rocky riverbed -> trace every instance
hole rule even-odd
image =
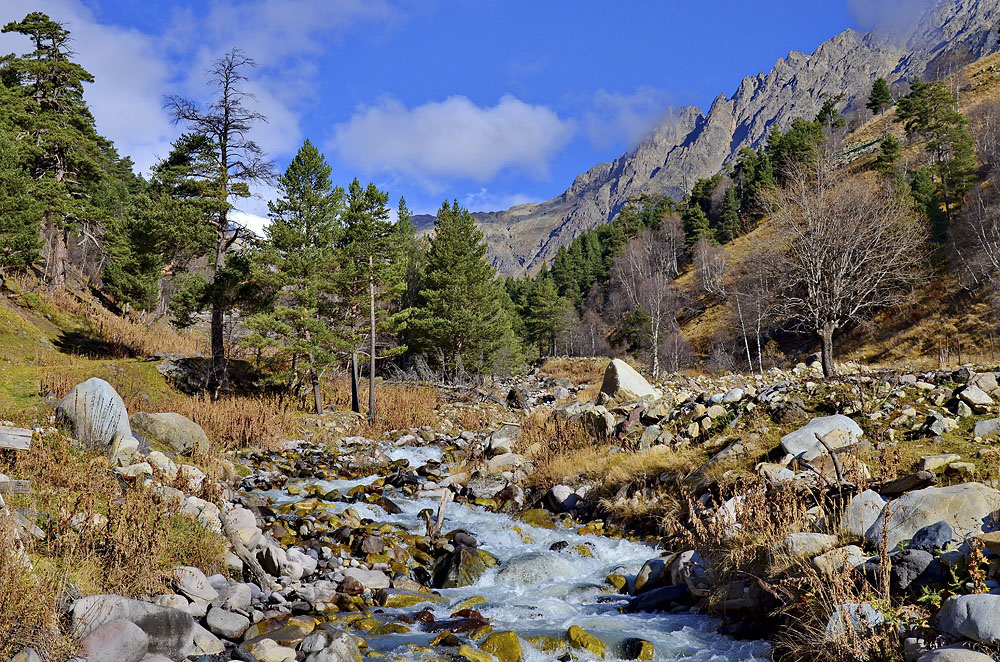
[[[1000,390],[995,373],[868,373],[860,369],[843,380],[821,380],[811,365],[761,376],[677,377],[652,385],[621,361],[610,363],[597,399],[580,398],[581,387],[565,379],[529,378],[513,387],[508,400],[528,414],[506,416],[485,430],[460,430],[452,423],[391,432],[377,439],[343,435],[340,415],[317,417],[278,449],[232,455],[233,472],[211,478],[171,454],[147,449],[125,424],[100,428],[121,480],[152,492],[228,540],[227,573],[208,576],[196,567],[174,567],[170,592],[141,598],[93,594],[66,604],[72,631],[90,662],[188,659],[335,662],[371,659],[499,662],[582,659],[746,661],[770,658],[773,646],[807,613],[815,630],[798,650],[870,655],[876,642],[897,657],[924,662],[983,662],[1000,640],[996,523],[1000,500],[991,472]],[[613,459],[692,455],[696,463],[655,476],[639,475],[597,502],[602,479],[591,467],[548,485],[529,480],[547,455],[520,437],[528,415],[579,427]],[[665,494],[689,503],[667,536],[608,519],[618,505],[660,499]],[[88,402],[101,411],[119,406],[108,384],[89,379],[69,402]],[[186,421],[161,416],[157,435],[189,448],[203,442]],[[60,404],[79,438],[95,438],[87,414]],[[29,648],[15,660],[36,660]],[[916,459],[889,459],[916,450]]]

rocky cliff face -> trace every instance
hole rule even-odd
[[[995,0],[944,0],[922,16],[913,28],[895,36],[875,31],[863,34],[850,29],[823,43],[812,55],[792,51],[768,72],[745,78],[733,96],[717,96],[707,114],[694,107],[682,108],[626,154],[613,161],[599,164],[578,176],[567,191],[546,202],[517,206],[505,211],[475,214],[490,247],[490,257],[503,275],[531,273],[553,258],[557,250],[583,231],[611,220],[630,198],[646,193],[665,193],[679,199],[697,179],[714,175],[745,146],[757,147],[773,127],[785,128],[796,117],[812,118],[822,105],[824,95],[845,92],[848,104],[862,107],[873,81],[882,76],[893,82],[920,76],[934,79],[948,74],[953,67],[997,50],[1000,8]]]

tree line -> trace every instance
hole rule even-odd
[[[948,82],[912,81],[892,87],[881,77],[874,82],[866,106],[872,118],[894,109],[893,122],[886,122],[869,172],[847,175],[835,164],[851,127],[841,111],[843,95],[827,96],[814,119],[794,119],[786,130],[773,129],[759,149],[744,148],[723,173],[697,181],[682,201],[647,195],[628,202],[610,224],[583,233],[558,252],[553,263],[532,278],[507,282],[526,344],[536,353],[638,353],[645,356],[653,374],[680,369],[695,359],[681,326],[713,303],[721,304],[726,314],[706,359],[720,369],[764,370],[777,352],[776,339],[801,331],[816,341],[825,373],[834,374],[834,334],[868,318],[874,311],[905,303],[925,278],[949,272],[976,284],[995,280],[1000,264],[999,194],[995,167],[1000,151],[1000,103],[986,102],[968,119],[959,112],[957,99]],[[735,239],[757,227],[766,216],[774,240],[736,261],[728,247]],[[683,288],[677,278],[690,271],[694,277]]]
[[[387,192],[354,179],[346,188],[332,184],[330,167],[318,149],[307,139],[284,172],[280,174],[253,137],[264,118],[246,86],[256,64],[247,54],[234,49],[216,61],[207,73],[208,104],[173,95],[163,101],[179,130],[169,153],[144,177],[99,133],[84,97],[84,85],[94,78],[72,59],[67,28],[42,13],[34,12],[2,29],[29,37],[33,50],[0,59],[0,274],[34,269],[50,289],[65,288],[71,279],[95,285],[114,308],[167,315],[181,326],[207,321],[212,352],[208,388],[214,397],[227,390],[227,356],[237,343],[256,355],[269,383],[287,392],[310,397],[317,412],[322,410],[322,374],[349,361],[357,378],[359,356],[368,363],[369,387],[368,416],[375,416],[374,381],[378,362],[419,353],[446,375],[461,372],[479,374],[517,370],[523,358],[512,324],[512,304],[486,257],[486,247],[470,213],[456,202],[441,205],[432,235],[417,239],[404,198],[393,219]],[[269,224],[261,238],[234,220],[235,205],[261,183],[275,184],[279,195],[268,203]],[[247,332],[237,341],[226,336],[235,321]]]

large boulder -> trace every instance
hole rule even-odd
[[[119,457],[113,458],[124,464],[130,464],[138,449],[138,443],[133,436],[126,407],[121,397],[107,381],[97,378],[91,378],[73,387],[57,404],[57,416],[71,423],[74,437],[86,447],[107,452],[115,450]]]
[[[656,399],[662,397],[662,392],[654,387],[634,369],[621,359],[613,359],[606,369],[601,389],[601,393],[607,396],[610,401],[619,402],[625,402],[637,400],[643,397],[650,396]]]
[[[948,524],[959,538],[974,536],[996,528],[995,512],[1000,508],[1000,491],[979,483],[972,482],[945,487],[929,487],[908,493],[890,502],[866,533],[866,538],[877,547],[883,543],[883,532],[887,533],[887,544],[890,549],[894,548],[901,542],[911,540],[917,532],[925,527],[942,521]]]
[[[521,585],[538,582],[544,580],[555,580],[573,575],[573,565],[565,557],[555,554],[536,552],[529,553],[511,558],[503,566],[499,571],[497,577],[498,582],[509,585]]]
[[[852,498],[844,512],[841,525],[842,529],[853,538],[858,539],[863,538],[878,519],[887,501],[877,493],[871,490],[866,490]]]
[[[197,423],[178,413],[158,413],[138,412],[131,417],[131,426],[176,453],[183,454],[190,454],[194,452],[207,452],[210,442],[205,432]]]
[[[138,662],[148,653],[149,637],[140,627],[130,621],[122,619],[118,619],[104,624],[92,632],[80,644],[80,654],[90,662]]]
[[[940,631],[953,636],[985,643],[1000,643],[1000,595],[984,594],[971,594],[950,597],[943,604],[935,620],[935,626]]]
[[[830,416],[815,418],[802,427],[782,437],[780,443],[785,452],[804,460],[809,461],[828,453],[821,440],[833,451],[840,448],[849,447],[857,444],[864,433],[858,424],[849,417],[838,414]]]
[[[923,654],[917,660],[917,662],[995,662],[995,659],[989,655],[973,650],[949,646],[936,649]]]
[[[436,588],[455,588],[469,586],[475,583],[486,570],[486,565],[476,548],[465,545],[456,545],[455,550],[440,557],[435,564],[432,579],[432,586]]]
[[[73,604],[71,613],[73,634],[82,641],[103,625],[119,620],[127,620],[138,626],[148,637],[148,652],[161,655],[174,660],[184,659],[193,649],[196,625],[191,615],[184,611],[114,595],[93,595],[76,600]]]

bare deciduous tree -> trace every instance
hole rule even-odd
[[[705,237],[701,237],[693,246],[693,259],[696,279],[701,290],[708,294],[722,297],[726,296],[726,290],[724,276],[729,263],[729,256],[727,251],[721,246],[714,244]]]
[[[754,353],[757,360],[757,369],[762,375],[764,370],[763,350],[763,341],[768,327],[773,323],[777,309],[776,293],[778,286],[775,276],[776,269],[771,266],[777,256],[769,251],[751,255],[739,264],[734,271],[728,291],[730,308],[736,324],[740,330],[750,371],[754,370]]]
[[[925,229],[890,187],[858,178],[845,178],[824,167],[813,173],[798,173],[772,198],[772,214],[780,235],[788,242],[775,264],[781,287],[778,300],[784,313],[802,328],[816,335],[821,342],[823,371],[826,376],[835,375],[833,336],[836,331],[862,319],[876,309],[905,303],[925,272]]]
[[[992,170],[1000,169],[1000,100],[992,99],[984,102],[969,112],[970,131],[976,143],[977,150],[981,161]]]
[[[659,377],[661,341],[667,331],[677,326],[677,316],[681,308],[681,297],[673,284],[677,257],[670,252],[668,241],[664,234],[665,220],[658,232],[645,231],[628,243],[612,268],[612,297],[619,296],[633,311],[639,311],[647,318],[644,334],[649,343],[653,378]]]

